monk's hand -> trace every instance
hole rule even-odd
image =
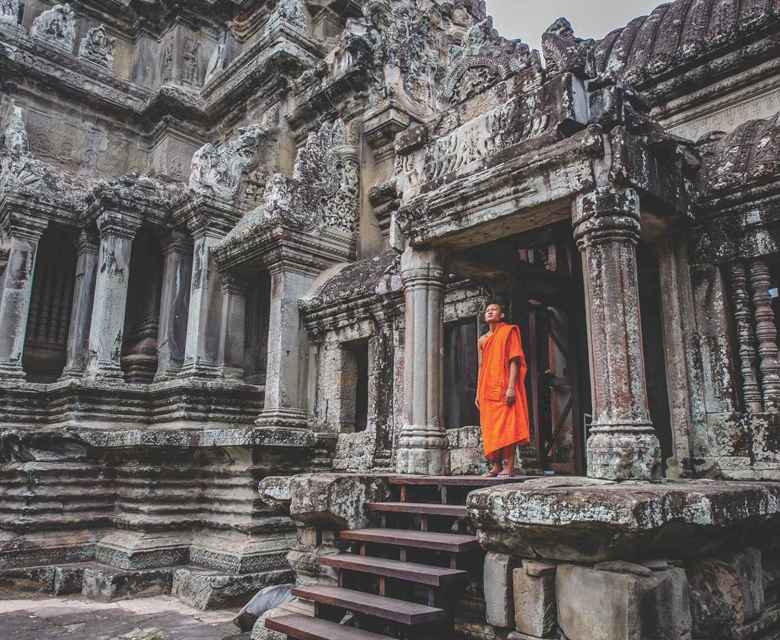
[[[477,409],[480,409],[480,404],[478,396],[476,396],[474,402]]]
[[[511,387],[507,389],[505,399],[508,406],[514,405],[516,398],[515,388]]]

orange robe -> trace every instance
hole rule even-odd
[[[482,345],[482,356],[477,394],[480,406],[480,417],[485,453],[488,458],[504,447],[529,442],[529,425],[527,399],[525,384],[527,368],[519,327],[505,323],[500,323],[492,334],[485,339]],[[509,380],[510,362],[517,358],[519,367],[516,389],[516,398],[514,404],[510,406],[506,404],[506,392]]]

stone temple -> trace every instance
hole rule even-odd
[[[240,607],[264,586],[296,583],[289,600],[257,619],[251,637],[283,639],[644,640],[772,640],[780,637],[780,4],[777,0],[674,0],[596,40],[579,37],[563,17],[543,34],[541,52],[501,36],[480,0],[107,0],[0,0],[0,584],[6,589],[106,600],[167,593],[198,609]],[[474,400],[482,309],[498,297],[523,333],[533,439],[519,451],[523,474],[509,482],[487,481]]]

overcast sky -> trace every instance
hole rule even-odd
[[[599,0],[595,1],[575,0],[487,0],[488,9],[495,19],[495,25],[503,36],[521,39],[535,48],[539,48],[541,33],[559,17],[564,16],[570,20],[577,36],[599,38],[615,28],[623,26],[634,17],[649,14],[662,0]]]

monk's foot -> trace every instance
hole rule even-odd
[[[483,477],[488,478],[493,478],[499,476],[501,472],[501,469],[497,467],[493,467],[487,472],[483,475]]]
[[[501,478],[510,478],[514,476],[515,474],[513,469],[505,469],[496,475],[496,477]]]

